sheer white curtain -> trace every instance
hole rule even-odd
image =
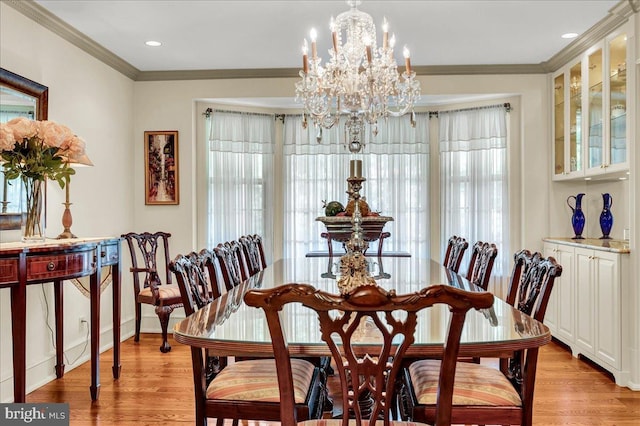
[[[508,210],[507,139],[506,111],[503,105],[499,106],[457,111],[439,112],[440,173],[441,177],[441,234],[443,253],[448,239],[452,235],[465,237],[471,246],[478,240],[497,244],[499,254],[494,265],[492,282],[501,286],[500,277],[510,275],[512,254],[508,245],[509,215]],[[460,271],[465,273],[471,253],[467,250]]]
[[[387,223],[384,229],[392,234],[384,243],[384,251],[408,251],[412,256],[429,257],[429,161],[428,114],[416,114],[416,128],[410,127],[409,117],[393,118],[379,123],[377,136],[367,133],[367,144],[361,154],[351,154],[343,147],[344,125],[322,132],[322,143],[317,142],[318,131],[311,124],[306,130],[302,128],[302,115],[286,115],[284,130],[285,193],[284,198],[284,253],[286,257],[303,256],[310,251],[327,249],[327,242],[319,236],[325,230],[323,223],[315,221],[316,217],[325,215],[321,200],[331,201],[336,200],[346,206],[348,200],[346,180],[349,174],[349,160],[357,158],[363,160],[363,176],[367,179],[363,184],[361,193],[373,211],[379,211],[381,215],[394,217],[394,221]],[[369,251],[377,251],[377,243],[371,243]]]
[[[259,234],[264,238],[265,254],[269,261],[272,252],[273,230],[273,191],[274,115],[220,111],[214,111],[209,122],[209,142],[210,146],[208,162],[208,217],[207,247],[211,248],[221,242],[235,240],[245,234]]]

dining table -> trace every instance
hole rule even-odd
[[[254,288],[270,288],[287,283],[306,283],[328,292],[338,293],[337,280],[340,273],[340,258],[305,257],[280,259],[176,324],[173,330],[174,339],[180,343],[208,350],[211,355],[230,356],[273,357],[273,352],[268,325],[262,310],[245,305],[243,298],[247,291]],[[550,330],[544,325],[516,308],[495,296],[492,308],[478,311],[472,310],[467,313],[461,340],[459,355],[465,357],[509,357],[516,351],[543,346],[551,341]],[[446,284],[469,291],[484,291],[460,275],[446,268],[434,260],[414,257],[368,258],[368,268],[377,285],[400,294],[415,292],[433,284]],[[318,318],[314,312],[298,304],[289,304],[283,309],[282,317],[291,355],[302,357],[331,356],[329,348],[321,339]],[[432,357],[441,355],[443,342],[446,338],[450,312],[445,305],[436,305],[420,312],[414,342],[405,353],[406,357]],[[367,333],[363,333],[354,344],[375,346],[377,338]]]

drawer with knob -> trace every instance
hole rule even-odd
[[[104,266],[117,264],[119,262],[120,256],[119,252],[120,248],[120,240],[113,240],[103,243],[99,248],[101,259],[101,265]]]
[[[85,250],[33,257],[27,257],[27,281],[34,281],[71,278],[78,276],[89,275],[93,273],[96,265],[94,259],[96,251],[95,246]]]

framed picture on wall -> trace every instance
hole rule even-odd
[[[178,131],[144,131],[145,184],[145,205],[175,205],[179,204],[179,176],[178,141]]]

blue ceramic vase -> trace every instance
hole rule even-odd
[[[610,239],[611,237],[609,236],[612,228],[613,222],[613,217],[611,212],[612,200],[612,196],[608,193],[603,193],[603,209],[600,215],[599,221],[603,236],[602,235],[601,239]]]
[[[567,199],[567,203],[573,212],[571,220],[572,226],[575,234],[573,239],[583,239],[582,234],[586,221],[584,213],[581,206],[583,196],[586,194],[580,193],[575,196],[569,196]],[[569,202],[572,198],[575,204],[573,207]]]

